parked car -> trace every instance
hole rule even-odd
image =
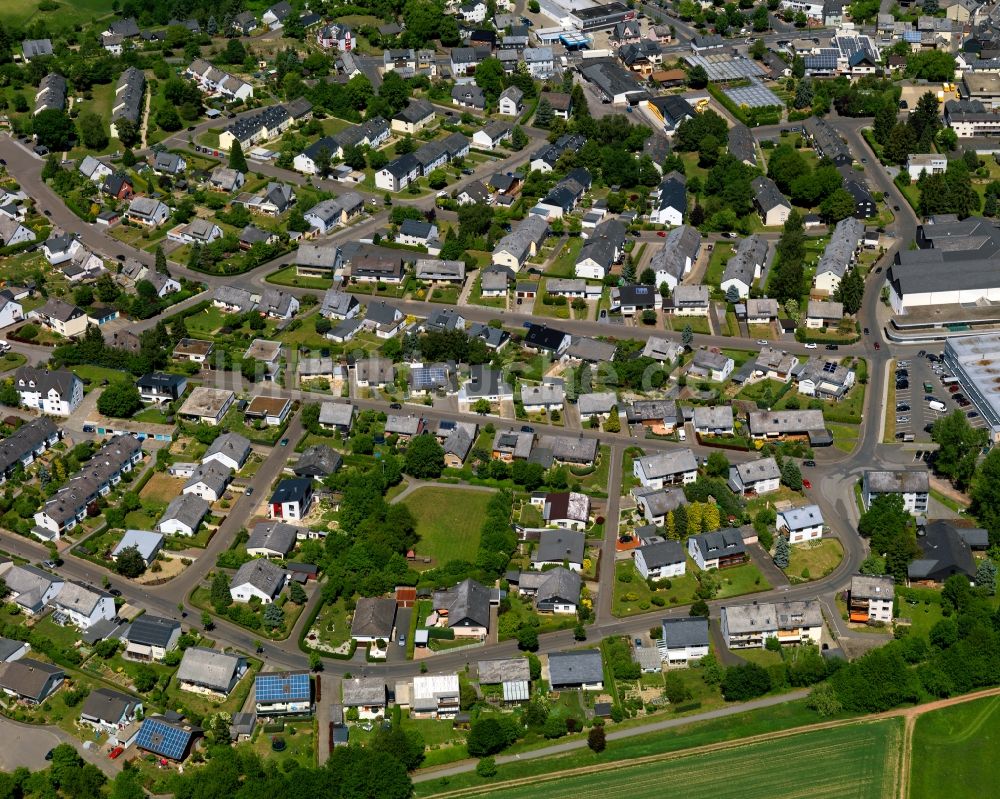
[[[252,495],[254,490],[253,486],[248,486],[244,492],[245,496],[250,496]]]
[[[811,482],[807,479],[803,478],[802,483],[803,487],[807,489],[811,489],[812,487]]]
[[[839,345],[835,344],[826,344],[825,349],[829,351],[834,351],[839,350]]]
[[[804,347],[807,349],[817,349],[818,345],[816,343],[812,342],[807,342],[809,343],[805,343]]]
[[[978,418],[979,414],[977,411],[974,410],[972,411],[967,412],[966,416],[971,419],[976,418]]]
[[[816,461],[811,459],[807,459],[803,461],[803,466],[810,467],[815,467],[816,465]]]
[[[880,349],[880,345],[877,341],[875,344],[874,342],[874,349],[877,351],[881,350]]]
[[[667,237],[666,236],[666,232],[664,231],[657,231],[657,236],[663,238]]]

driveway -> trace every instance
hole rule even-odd
[[[76,749],[85,760],[96,765],[110,777],[114,777],[117,771],[115,763],[104,756],[99,749],[89,750],[83,748],[82,743],[57,727],[21,724],[0,716],[0,735],[5,743],[0,749],[0,770],[10,773],[21,765],[34,771],[46,768],[49,764],[45,759],[45,753],[61,743],[68,743]]]

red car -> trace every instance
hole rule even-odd
[[[663,238],[667,237],[666,236],[666,232],[664,231],[657,231],[657,236]]]
[[[808,479],[803,478],[802,483],[803,487],[807,489],[811,489],[812,488],[811,483]]]
[[[109,758],[114,759],[118,758],[124,751],[124,747],[120,746],[116,746],[109,754]]]
[[[874,348],[876,351],[880,350],[880,345],[877,341],[875,344],[874,342]]]

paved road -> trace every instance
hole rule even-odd
[[[0,734],[3,740],[3,745],[0,749],[0,770],[9,773],[20,767],[26,767],[33,771],[45,769],[50,765],[45,759],[46,753],[59,744],[66,743],[74,747],[85,760],[97,766],[110,778],[114,777],[119,769],[117,762],[109,759],[98,749],[85,749],[81,741],[56,726],[24,724],[0,715]]]

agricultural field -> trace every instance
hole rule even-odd
[[[877,722],[842,726],[835,729],[797,734],[776,745],[774,739],[697,754],[683,755],[630,766],[619,765],[596,772],[562,776],[546,784],[542,791],[548,799],[587,799],[606,796],[628,796],[632,799],[658,799],[665,793],[665,786],[674,786],[671,792],[684,799],[789,799],[805,796],[815,799],[852,797],[856,799],[879,799],[895,795],[897,758],[902,734],[901,720],[894,719]],[[536,779],[529,783],[477,794],[486,798],[532,799],[541,793]],[[781,754],[778,762],[773,757],[779,750]]]
[[[989,796],[1000,777],[1000,763],[995,756],[1000,740],[1000,697],[991,697],[933,711],[922,715],[916,721],[912,742],[909,799],[928,799],[939,797],[955,799]]]
[[[434,566],[441,565],[452,560],[475,561],[479,544],[480,532],[487,505],[492,496],[492,492],[435,487],[421,487],[405,498],[404,503],[413,514],[419,539],[416,549],[418,557],[430,557]]]

